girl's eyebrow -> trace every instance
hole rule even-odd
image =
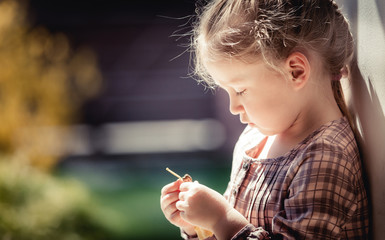
[[[239,81],[240,83],[240,79],[241,78],[238,77],[234,78],[227,80],[224,81],[226,84],[224,85],[231,85],[238,84]],[[220,86],[220,84],[218,82],[214,81],[216,85]],[[223,79],[222,81],[223,83]]]
[[[224,84],[219,84],[219,83],[215,81],[215,83],[214,81],[215,86],[213,86],[221,89],[227,91],[226,89],[231,88],[232,88],[236,87],[239,81],[238,79],[232,79],[230,80]]]

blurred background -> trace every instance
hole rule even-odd
[[[160,209],[160,190],[166,184],[177,179],[164,169],[170,168],[181,175],[189,173],[192,177],[220,192],[224,191],[229,177],[233,145],[243,128],[236,117],[228,112],[228,100],[224,93],[206,89],[189,76],[189,33],[196,2],[192,0],[141,0],[85,1],[65,0],[51,1],[34,0],[26,1],[7,0],[0,2],[0,61],[2,68],[0,75],[0,107],[3,123],[0,129],[0,239],[152,239],[179,239],[179,230],[166,221]]]
[[[2,0],[0,7],[0,239],[32,240],[59,239],[68,240],[93,239],[179,239],[179,231],[164,218],[159,206],[160,190],[166,184],[177,179],[164,169],[168,167],[181,175],[188,173],[195,179],[221,193],[225,190],[230,171],[233,146],[243,128],[238,119],[228,112],[228,100],[224,92],[207,90],[190,77],[188,43],[196,0],[109,0],[78,1],[72,0]],[[372,224],[374,230],[373,239],[382,239],[385,232],[383,225],[385,218],[385,160],[385,148],[381,145],[385,140],[384,90],[385,34],[385,4],[380,0],[337,0],[350,21],[356,42],[358,66],[354,71],[356,77],[344,89],[347,94],[361,132],[361,142],[373,209]]]

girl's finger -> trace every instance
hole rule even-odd
[[[184,192],[179,192],[178,196],[179,200],[184,201],[187,199],[184,197],[186,197],[186,193]]]
[[[183,181],[178,179],[177,181],[170,183],[164,186],[161,191],[161,194],[164,195],[170,192],[179,191],[179,187],[182,182],[183,184]]]
[[[175,207],[176,205],[176,207],[179,211],[183,212],[188,209],[189,206],[187,202],[185,201],[177,201]]]
[[[195,182],[184,182],[180,185],[179,189],[181,192],[184,191],[188,191]]]
[[[171,204],[166,206],[165,207],[163,210],[164,214],[166,217],[166,218],[171,220],[173,218],[172,216],[176,214],[174,213],[178,212],[178,209],[176,207],[176,202],[175,202]]]
[[[181,218],[185,221],[187,221],[186,217],[186,213],[182,211],[180,212],[179,213]]]
[[[182,191],[187,191],[191,190],[195,185],[195,187],[199,185],[199,182],[197,181],[193,181],[195,182],[184,182],[180,185],[179,190]]]
[[[179,192],[171,192],[173,193],[169,193],[165,195],[161,196],[161,207],[164,208],[171,204],[175,202],[179,199]]]
[[[180,217],[180,211],[176,209],[175,205],[174,208],[175,206],[175,210],[171,213],[170,214],[168,218],[168,219],[171,223],[176,222],[177,222],[179,217]]]

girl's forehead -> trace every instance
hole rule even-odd
[[[250,70],[254,70],[261,69],[268,66],[261,60],[249,61],[244,61],[233,58],[231,59],[223,59],[215,61],[207,61],[205,62],[205,66],[208,71],[218,72],[218,73],[222,72],[228,75],[241,74]],[[238,70],[236,71],[233,70]]]
[[[262,75],[266,72],[270,70],[264,62],[260,61],[256,61],[251,63],[247,63],[242,61],[236,60],[222,60],[224,61],[219,61],[206,63],[206,67],[207,71],[214,81],[218,86],[227,85],[232,84],[230,85],[235,85],[241,83],[243,79],[248,78],[253,75],[259,74]]]

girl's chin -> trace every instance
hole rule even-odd
[[[252,125],[248,125],[251,127],[255,128],[262,134],[266,136],[273,136],[277,135],[277,132],[273,130],[263,129],[260,128],[254,124]]]
[[[257,129],[259,132],[266,136],[273,136],[277,134],[273,129],[273,131],[268,129],[260,128],[260,127],[253,123],[247,123],[249,127]]]

